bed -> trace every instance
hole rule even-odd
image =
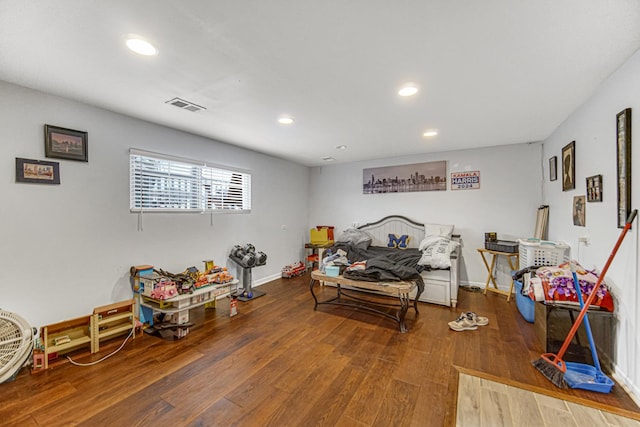
[[[430,233],[443,234],[449,234],[452,241],[459,243],[451,252],[449,257],[450,267],[425,269],[420,272],[424,285],[424,290],[419,297],[419,301],[453,307],[455,308],[457,304],[459,284],[460,258],[459,260],[461,236],[453,233],[453,226],[442,225],[438,224],[421,223],[400,215],[391,215],[374,222],[365,224],[356,228],[366,232],[372,236],[371,247],[387,247],[389,243],[389,234],[397,236],[408,236],[407,248],[417,250],[425,238],[428,229]],[[410,297],[415,298],[416,292],[415,290]],[[452,232],[442,230],[448,227]]]
[[[393,215],[356,228],[345,230],[330,250],[331,255],[323,259],[321,271],[311,275],[310,290],[315,302],[314,309],[323,304],[333,304],[360,308],[389,317],[397,321],[402,332],[407,331],[403,320],[413,300],[413,307],[418,313],[418,301],[456,307],[459,282],[459,259],[460,235],[453,235],[453,226],[420,223],[400,215]],[[367,300],[346,291],[368,292],[394,298],[397,302],[370,305]],[[319,301],[313,289],[318,282],[338,288],[336,296],[327,300]],[[332,278],[325,276],[324,267],[334,263],[341,265],[339,276]],[[389,313],[384,306],[397,307],[396,311]]]

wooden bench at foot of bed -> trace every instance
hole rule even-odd
[[[342,276],[330,277],[316,270],[311,273],[310,292],[315,302],[314,311],[319,305],[328,304],[349,307],[360,309],[387,317],[397,322],[401,332],[406,332],[405,317],[411,302],[410,293],[417,288],[416,282],[408,281],[370,282],[347,279]],[[314,292],[314,285],[319,282],[326,282],[335,284],[337,296],[320,302]],[[367,292],[386,297],[397,298],[399,303],[388,303],[361,298],[352,293],[351,289]],[[414,309],[418,315],[417,301],[420,295],[418,294],[413,302]],[[397,308],[395,312],[389,313],[389,308]],[[346,291],[343,287],[347,285],[350,289]]]

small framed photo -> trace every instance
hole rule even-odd
[[[563,191],[575,189],[575,141],[573,141],[562,148],[562,177],[563,181],[562,185]]]
[[[46,161],[35,160],[20,158],[16,158],[16,182],[44,184],[60,184],[60,180],[59,163]]]
[[[556,181],[557,179],[557,156],[554,156],[549,159],[549,173],[550,181]]]
[[[587,202],[602,202],[602,175],[597,175],[586,178]]]
[[[585,196],[574,196],[573,201],[573,223],[575,226],[579,226],[583,227],[586,226],[586,221],[585,208],[586,210],[585,201]]]
[[[79,131],[45,124],[45,156],[49,158],[56,158],[88,162],[88,133],[83,131]]]

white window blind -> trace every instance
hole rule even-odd
[[[130,209],[134,212],[222,212],[227,211],[246,212],[251,210],[251,176],[248,172],[211,165],[193,160],[185,159],[154,153],[130,149]]]

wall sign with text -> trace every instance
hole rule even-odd
[[[451,172],[451,190],[455,190],[480,189],[480,171],[467,171],[463,172]]]

